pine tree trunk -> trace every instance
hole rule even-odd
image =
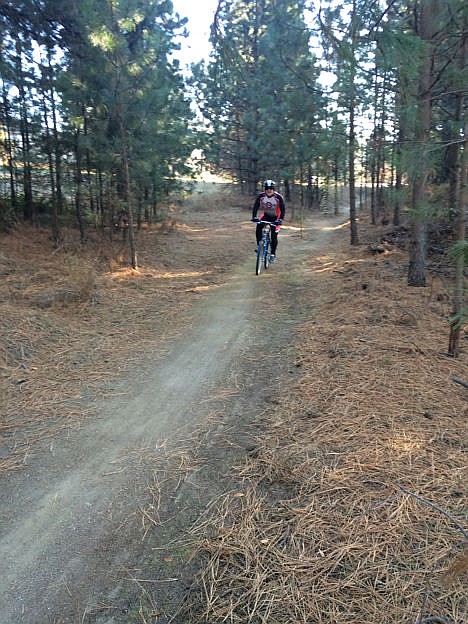
[[[117,106],[118,114],[117,112],[121,144],[122,166],[123,170],[124,194],[128,217],[128,229],[131,259],[131,265],[133,269],[137,269],[138,267],[135,239],[134,226],[134,217],[131,196],[130,184],[129,161],[126,132],[122,117],[120,106]]]
[[[356,202],[355,183],[355,124],[354,117],[355,113],[354,106],[354,97],[352,97],[350,105],[349,136],[349,193],[350,215],[350,221],[351,245],[358,245],[359,241],[357,227]]]
[[[56,202],[56,210],[59,214],[63,214],[64,205],[64,201],[62,185],[62,164],[60,144],[57,115],[57,110],[55,94],[53,85],[51,85],[50,90],[49,97],[52,116],[52,124],[53,146],[55,165],[55,180]],[[52,65],[52,52],[49,45],[47,48],[47,56],[49,75],[52,76],[54,71]]]
[[[14,156],[13,152],[12,129],[12,122],[9,111],[10,105],[9,107],[8,95],[5,83],[4,81],[2,84],[2,92],[3,108],[2,115],[5,131],[6,129],[6,139],[5,143],[8,162],[8,167],[10,186],[10,199],[12,207],[16,210],[17,204],[17,198],[15,176]],[[0,51],[0,63],[2,59]]]
[[[377,117],[378,111],[378,71],[377,62],[375,63],[374,78],[374,93],[373,106],[374,110],[373,119],[372,142],[371,167],[371,224],[374,225],[377,223],[377,195],[376,191],[377,185],[377,172],[378,128],[378,121]]]
[[[428,173],[427,155],[431,120],[431,68],[433,47],[431,41],[434,31],[434,21],[438,13],[438,0],[421,3],[420,26],[420,36],[426,45],[421,65],[418,101],[417,107],[418,111],[414,136],[414,143],[420,156],[419,163],[413,162],[414,171],[412,185],[411,209],[412,213],[411,238],[409,249],[408,286],[424,287],[426,283],[426,251],[427,225],[423,205],[426,198],[426,185]]]
[[[340,212],[340,209],[338,195],[339,183],[338,158],[336,158],[334,165],[334,178],[333,182],[334,188],[333,192],[334,214],[339,216]]]
[[[82,244],[86,243],[88,239],[87,224],[86,222],[82,200],[82,155],[81,157],[82,149],[80,144],[81,140],[79,131],[77,131],[75,139],[75,165],[76,169],[75,174],[75,181],[76,185],[75,194],[75,210],[80,232],[80,240]]]
[[[456,260],[454,292],[452,306],[452,318],[450,324],[450,329],[448,353],[450,356],[457,357],[460,353],[460,348],[462,321],[461,317],[464,309],[464,267],[465,269],[464,255],[459,253]],[[457,211],[455,224],[456,226],[456,241],[462,243],[465,239],[465,207],[468,201],[467,184],[467,153],[468,143],[465,139],[462,161],[457,168],[455,191],[457,198]],[[467,136],[468,126],[465,129],[465,137]]]
[[[403,177],[401,161],[402,146],[404,139],[402,124],[401,118],[397,141],[395,148],[395,201],[393,211],[393,226],[400,226],[401,214],[401,197]]]
[[[358,245],[359,243],[357,224],[356,204],[355,181],[355,161],[356,143],[355,120],[356,94],[356,88],[354,83],[356,71],[355,62],[353,58],[351,71],[349,106],[349,144],[348,148],[349,160],[349,205],[350,227],[350,241],[351,245]],[[357,31],[356,22],[356,2],[353,1],[351,32],[353,55],[356,45]]]
[[[24,197],[23,216],[25,220],[32,221],[34,216],[32,189],[31,160],[30,133],[28,114],[28,106],[26,100],[26,93],[22,60],[22,44],[18,39],[16,42],[16,65],[20,103],[20,123],[21,145],[23,172],[23,189]]]
[[[463,145],[456,143],[458,150],[454,179],[450,189],[455,209],[455,228],[456,242],[461,243],[465,240],[465,208],[468,204],[468,194],[467,187],[468,177],[467,173],[468,167],[468,158],[467,154],[468,148],[468,125],[465,119],[464,138]],[[450,324],[450,329],[448,354],[457,358],[460,352],[461,332],[462,325],[461,318],[467,312],[464,312],[464,271],[465,267],[464,254],[459,253],[456,260],[454,291],[452,305],[452,318]],[[463,113],[465,97],[463,91],[457,95],[456,116],[456,121],[461,122]],[[465,34],[460,55],[460,67],[462,71],[465,66],[467,46],[467,38]]]

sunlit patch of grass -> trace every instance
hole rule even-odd
[[[192,292],[201,292],[199,293],[212,291],[220,288],[220,284],[208,284],[210,285],[197,286],[191,287],[189,290]]]
[[[179,272],[172,272],[160,273],[154,272],[153,277],[160,279],[182,279],[187,278],[200,277],[212,274],[212,271],[181,271]]]
[[[401,433],[394,436],[390,439],[388,445],[394,452],[409,453],[423,449],[428,446],[428,440],[418,437],[413,433]]]
[[[349,227],[349,221],[336,225],[330,226],[321,226],[319,229],[323,231],[338,231],[343,229]]]
[[[135,277],[166,280],[194,278],[206,276],[212,274],[212,271],[170,271],[162,272],[157,269],[150,269],[146,268],[142,271],[138,269],[135,270],[127,267],[111,272],[109,275],[110,279],[117,280],[135,279]]]

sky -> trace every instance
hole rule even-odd
[[[210,33],[210,28],[213,21],[214,14],[218,4],[218,0],[172,0],[175,11],[182,17],[187,17],[189,21],[186,25],[189,35],[186,39],[181,39],[182,50],[176,56],[184,66],[207,57],[210,51],[209,39]]]

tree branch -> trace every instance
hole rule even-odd
[[[453,523],[456,528],[458,528],[463,535],[466,540],[468,540],[468,532],[460,525],[458,521],[453,518],[450,514],[443,509],[437,505],[401,486],[399,486],[400,490],[412,496],[418,500],[428,505],[434,509],[438,511],[449,519]]]
[[[452,379],[454,382],[459,384],[465,387],[466,388],[468,388],[468,382],[465,381],[458,377],[453,377]]]

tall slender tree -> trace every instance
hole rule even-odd
[[[425,211],[425,205],[429,167],[429,159],[432,99],[433,75],[434,37],[436,30],[436,17],[439,11],[439,0],[428,0],[421,3],[416,28],[416,32],[423,43],[419,71],[420,78],[418,86],[416,109],[416,118],[413,137],[414,159],[410,177],[411,191],[411,235],[409,249],[408,286],[426,286],[427,221]],[[419,155],[416,161],[416,153]]]
[[[198,70],[198,85],[202,92],[203,112],[210,123],[215,139],[207,155],[215,165],[231,173],[252,193],[255,189],[259,178],[265,176],[283,178],[285,189],[302,167],[315,158],[314,141],[320,134],[321,93],[317,86],[318,67],[310,53],[309,42],[310,34],[304,20],[304,3],[290,0],[237,0],[232,3],[220,0],[213,27],[214,55],[205,72]]]
[[[452,317],[450,323],[449,345],[448,350],[449,355],[459,357],[461,346],[461,333],[463,321],[468,317],[468,312],[465,307],[465,281],[464,270],[468,262],[468,246],[465,235],[466,223],[466,207],[468,203],[468,192],[467,188],[468,180],[468,124],[466,114],[466,92],[464,87],[466,80],[459,80],[460,76],[466,78],[467,71],[466,64],[468,40],[468,12],[461,16],[459,23],[462,34],[462,41],[458,55],[457,64],[460,72],[454,76],[455,98],[455,127],[453,135],[453,142],[449,148],[451,157],[449,161],[451,166],[450,179],[449,205],[453,214],[455,233],[456,247],[451,251],[455,261],[455,276],[452,303]]]
[[[0,75],[2,79],[5,104],[2,120],[7,132],[11,163],[17,163],[15,172],[11,168],[12,192],[17,199],[16,171],[23,173],[22,193],[25,218],[31,218],[41,198],[49,193],[55,231],[54,238],[58,238],[56,212],[64,209],[63,195],[64,165],[68,166],[68,185],[67,193],[75,196],[76,217],[79,223],[82,242],[87,239],[87,220],[94,210],[119,210],[137,194],[153,203],[180,184],[178,176],[189,172],[186,162],[195,144],[191,123],[193,117],[177,62],[172,58],[176,35],[184,24],[174,12],[172,2],[133,0],[83,0],[80,4],[55,0],[25,0],[20,3],[6,0],[0,4],[0,20],[5,27],[1,50]],[[42,176],[45,162],[49,172],[47,180]]]

